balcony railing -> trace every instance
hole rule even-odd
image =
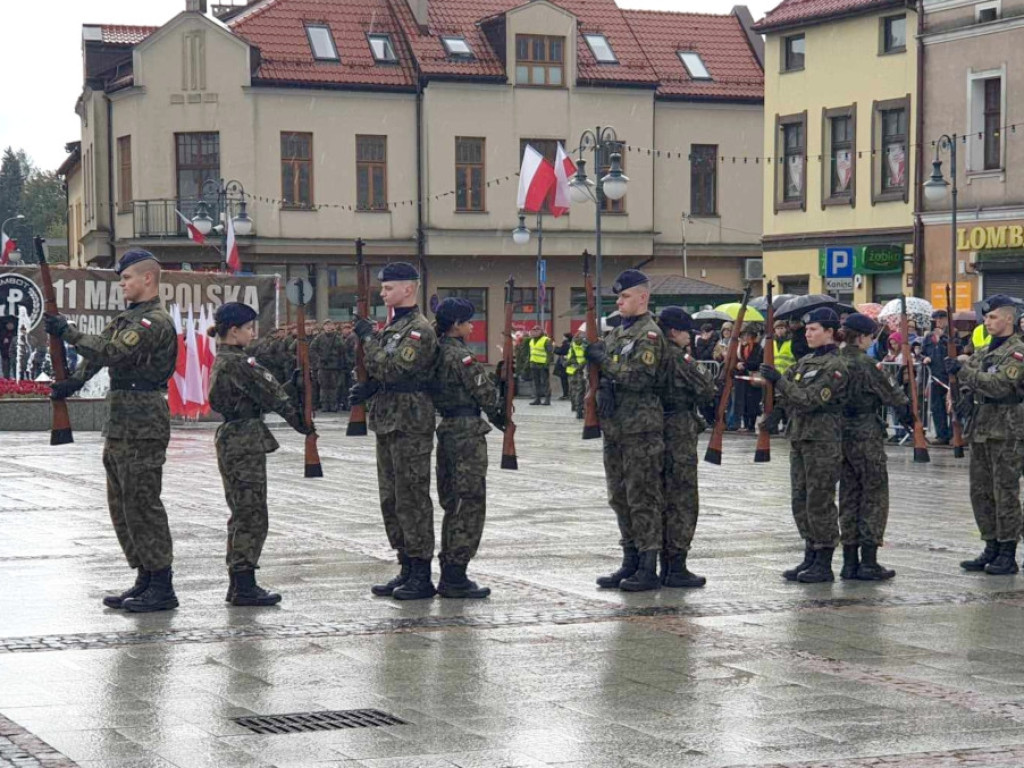
[[[189,219],[195,217],[199,199],[158,199],[156,200],[137,200],[132,203],[134,238],[141,238],[178,238],[187,236],[185,225],[177,214],[177,210]],[[216,220],[221,220],[220,213],[215,201],[207,200],[208,214]],[[234,206],[231,213],[235,213]]]

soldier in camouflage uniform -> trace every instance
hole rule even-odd
[[[650,294],[648,278],[640,271],[631,269],[621,273],[613,285],[623,322],[606,335],[605,340],[588,345],[585,353],[588,363],[598,366],[602,378],[596,397],[604,440],[603,453],[609,502],[617,517],[623,554],[622,566],[612,574],[596,579],[599,587],[638,591],[657,589],[660,585],[657,570],[658,555],[663,545],[662,519],[663,503],[662,483],[664,418],[662,404],[658,394],[659,374],[667,350],[664,336],[648,310]]]
[[[705,577],[694,574],[687,569],[686,562],[697,522],[699,506],[697,446],[698,436],[705,428],[705,422],[698,409],[714,401],[715,385],[710,375],[701,368],[688,352],[693,324],[691,316],[679,307],[667,307],[660,313],[658,322],[668,342],[660,391],[664,414],[664,458],[663,481],[664,502],[662,519],[663,537],[661,583],[667,587],[703,587],[706,583]]]
[[[404,600],[429,598],[436,594],[430,571],[434,547],[433,510],[430,495],[430,464],[435,423],[434,407],[430,394],[437,348],[435,332],[416,304],[420,276],[412,265],[399,262],[386,265],[378,274],[383,302],[394,311],[390,324],[378,331],[369,319],[357,317],[353,330],[363,345],[368,381],[352,386],[349,404],[357,405],[368,401],[368,427],[376,433],[376,451],[380,497],[384,523],[390,545],[396,550],[401,569],[399,575],[386,584],[373,586],[372,594]]]
[[[341,410],[349,411],[348,399],[347,395],[354,381],[353,374],[356,358],[356,348],[357,340],[353,332],[352,323],[348,322],[341,324],[341,332],[344,354],[341,375]]]
[[[315,351],[319,364],[318,374],[320,402],[320,409],[327,412],[336,412],[339,408],[339,391],[346,360],[345,343],[332,322],[325,322],[323,331],[310,345],[311,354]]]
[[[162,469],[170,436],[170,417],[166,397],[167,382],[175,370],[178,348],[176,329],[170,316],[159,302],[160,264],[148,251],[132,250],[124,254],[116,269],[128,308],[117,315],[100,335],[87,335],[70,325],[62,315],[46,316],[45,330],[74,346],[83,361],[73,378],[54,384],[52,398],[63,399],[77,391],[105,366],[110,374],[109,417],[105,429],[103,461],[106,472],[108,503],[115,532],[130,567],[137,570],[136,584],[119,595],[104,597],[105,606],[139,612],[168,610],[179,606],[172,584],[173,545],[166,512],[161,500]]]
[[[323,369],[323,362],[320,357],[320,345],[316,345],[316,351],[313,346],[324,334],[324,326],[317,327],[314,323],[312,329],[307,322],[307,340],[309,356],[310,378],[313,409],[321,407],[322,399],[320,388],[320,374]],[[298,367],[297,353],[298,345],[298,339],[296,330],[295,343],[296,358],[293,367],[293,373]]]
[[[833,581],[832,558],[839,536],[835,493],[841,466],[842,407],[847,383],[847,373],[834,338],[835,332],[839,327],[839,318],[833,310],[822,307],[804,316],[807,342],[812,352],[803,357],[782,376],[774,366],[763,364],[760,368],[763,377],[776,385],[776,391],[790,419],[788,430],[790,438],[790,471],[792,487],[792,510],[798,530],[805,543],[804,560],[795,568],[783,573],[786,580],[810,583]]]
[[[971,358],[946,358],[945,365],[947,373],[956,375],[963,407],[973,405],[970,416],[964,420],[964,433],[970,446],[970,496],[975,519],[986,547],[980,556],[960,564],[966,571],[984,571],[989,574],[1002,575],[1017,573],[1019,569],[1015,559],[1017,542],[1021,535],[1022,519],[1019,492],[1021,461],[1019,451],[1022,387],[1024,376],[1024,343],[1015,333],[1017,300],[1002,294],[991,297],[982,304],[985,328],[992,338],[988,346],[976,350]]]
[[[889,508],[887,461],[885,450],[886,425],[882,413],[885,405],[896,409],[900,422],[913,429],[913,421],[906,392],[894,384],[883,371],[883,366],[865,353],[873,342],[879,326],[869,317],[855,312],[843,320],[845,344],[840,354],[848,372],[847,394],[842,414],[842,464],[839,489],[839,522],[843,551],[841,578],[874,581],[892,578],[896,572],[877,564],[877,550],[883,543]]]
[[[569,377],[570,386],[569,390],[572,409],[578,419],[583,419],[583,403],[586,385],[585,348],[585,332],[579,329],[571,341],[569,352],[566,358],[566,371]]]
[[[447,298],[440,303],[435,314],[435,329],[440,340],[436,372],[435,406],[442,420],[437,428],[437,450],[436,467],[438,494],[444,513],[440,555],[441,577],[436,591],[444,598],[485,598],[491,593],[488,587],[479,587],[466,576],[467,567],[479,547],[485,521],[486,497],[487,446],[485,436],[491,429],[481,418],[481,411],[500,429],[504,429],[504,412],[497,387],[465,342],[472,332],[473,305],[464,298]]]
[[[227,527],[227,563],[229,578],[227,601],[236,606],[267,606],[279,603],[282,595],[269,592],[256,583],[255,574],[268,530],[266,455],[278,449],[279,444],[262,420],[262,414],[275,411],[302,435],[311,432],[285,391],[269,371],[245,353],[245,347],[255,335],[256,312],[245,304],[230,302],[219,307],[214,316],[215,325],[207,332],[219,337],[216,360],[211,373],[209,399],[212,408],[223,417],[224,423],[218,427],[215,440],[218,463],[231,515]]]

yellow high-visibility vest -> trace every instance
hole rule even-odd
[[[546,345],[550,339],[543,335],[539,337],[530,339],[530,364],[545,365],[549,363]]]
[[[584,344],[575,340],[571,342],[569,353],[567,357],[566,373],[570,376],[574,375],[584,364]]]
[[[788,368],[792,366],[796,361],[792,349],[792,340],[787,340],[780,343],[774,340],[774,359],[775,367],[780,373],[784,374]]]

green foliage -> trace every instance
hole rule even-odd
[[[66,200],[62,181],[55,172],[37,169],[23,150],[15,151],[10,146],[4,151],[0,167],[0,223],[20,213],[27,217],[22,221],[12,221],[6,228],[7,234],[18,240],[20,250],[26,263],[35,259],[32,249],[32,237],[37,234],[44,236],[55,245],[63,245],[66,241]]]

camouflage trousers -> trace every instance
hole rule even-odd
[[[867,545],[882,546],[888,517],[889,499],[887,460],[882,437],[872,438],[860,437],[843,441],[839,491],[839,522],[842,545],[859,546]]]
[[[436,463],[436,475],[439,500],[444,511],[439,561],[443,564],[467,565],[477,552],[484,528],[486,508],[486,475],[488,463],[486,439],[479,429],[479,419],[459,418],[445,421],[470,422],[465,425],[454,425],[451,431],[438,432]]]
[[[234,571],[257,567],[268,532],[266,456],[261,447],[257,453],[251,447],[234,445],[230,442],[218,440],[216,446],[218,465],[222,479],[227,503],[231,513],[227,525],[227,547],[226,562],[229,570]]]
[[[835,548],[839,542],[838,515],[835,500],[837,483],[840,475],[841,442],[796,440],[791,442],[790,461],[792,511],[800,536],[814,549]]]
[[[583,403],[586,387],[586,379],[585,368],[581,368],[580,370],[570,376],[570,396],[572,411],[578,415],[583,413]]]
[[[662,490],[663,446],[663,434],[659,431],[627,435],[611,439],[605,434],[603,456],[609,503],[615,513],[620,533],[620,544],[624,547],[634,547],[640,552],[661,550],[663,542],[662,525],[663,494]]]
[[[339,394],[342,381],[342,371],[338,369],[329,369],[321,368],[318,373],[319,393],[319,409],[326,412],[333,412],[338,411],[340,406]]]
[[[413,558],[428,559],[433,557],[434,545],[433,508],[430,496],[430,461],[433,444],[433,435],[408,433],[394,431],[376,435],[376,452],[380,501],[385,530],[391,547]]]
[[[970,498],[976,522],[983,540],[996,540],[1002,542],[1015,542],[1021,537],[1022,513],[1019,498],[1019,479],[1021,472],[1021,458],[1016,441],[988,440],[984,442],[971,442],[969,454]]]
[[[108,505],[114,529],[129,566],[134,569],[141,567],[148,571],[158,571],[169,567],[173,560],[173,545],[166,512],[160,498],[162,486],[162,468],[166,459],[167,441],[158,439],[118,439],[106,438],[103,456],[103,464],[106,471]]]
[[[666,416],[663,481],[664,509],[662,517],[663,537],[663,550],[672,556],[689,551],[697,524],[699,505],[697,448],[698,435],[695,431],[672,428],[669,422],[678,416]],[[683,413],[678,415],[683,418],[691,418]]]

